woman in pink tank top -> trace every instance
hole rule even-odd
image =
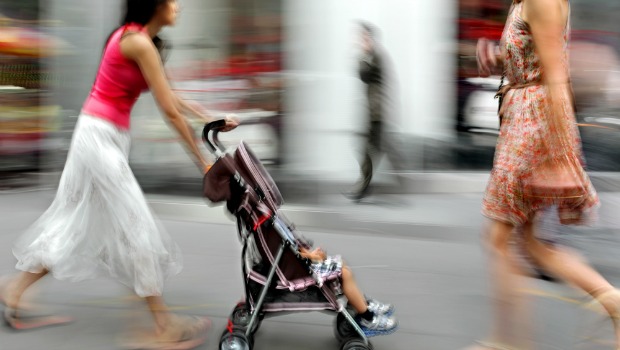
[[[23,318],[20,302],[22,295],[30,286],[49,273],[58,279],[76,281],[99,276],[111,276],[133,289],[138,296],[144,298],[154,318],[155,331],[124,345],[133,348],[161,349],[165,348],[190,349],[202,343],[209,323],[208,319],[180,317],[169,312],[162,298],[163,281],[166,277],[180,272],[182,264],[179,248],[167,234],[159,228],[148,206],[145,198],[128,164],[130,112],[141,92],[150,89],[166,118],[176,130],[202,170],[206,169],[208,164],[200,152],[193,133],[183,113],[201,118],[206,122],[212,120],[192,108],[173,93],[165,76],[161,56],[162,42],[157,35],[163,26],[175,25],[178,9],[176,0],[126,0],[126,14],[122,25],[110,35],[105,48],[97,77],[79,118],[55,199],[49,208],[19,239],[13,250],[18,262],[16,268],[23,271],[7,285],[1,299],[5,305],[3,316],[7,324],[15,329],[28,329],[69,322],[68,318],[56,317]],[[233,129],[238,123],[232,119],[227,119],[227,129]]]

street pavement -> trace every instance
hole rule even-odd
[[[376,195],[359,204],[353,204],[336,195],[322,197],[320,205],[286,204],[282,211],[309,237],[330,253],[342,254],[353,271],[364,293],[396,305],[400,328],[395,334],[371,339],[375,349],[422,350],[452,350],[461,349],[484,335],[490,326],[490,304],[485,255],[479,242],[484,222],[479,212],[481,193],[397,195]],[[168,231],[179,244],[184,253],[185,267],[181,274],[169,279],[164,297],[176,312],[209,316],[214,322],[209,341],[199,349],[217,349],[219,336],[225,327],[227,316],[242,295],[239,244],[233,223],[222,207],[210,207],[200,198],[157,195],[149,195],[150,204]],[[117,339],[132,327],[146,325],[148,318],[141,303],[132,298],[129,290],[110,279],[96,279],[74,283],[58,281],[48,278],[36,288],[32,297],[46,311],[74,316],[77,321],[69,326],[18,333],[0,327],[0,350],[118,349]],[[532,279],[524,291],[530,297],[536,349],[587,350],[610,349],[611,326],[602,316],[584,307],[590,299],[564,285]],[[255,350],[286,350],[339,349],[333,335],[333,315],[318,313],[306,313],[266,319],[256,336]],[[620,284],[620,263],[617,258],[620,246],[617,228],[620,193],[601,192],[602,204],[600,222],[591,227],[566,230],[560,239],[585,255],[614,284]],[[0,276],[12,273],[14,261],[9,249],[15,238],[42,213],[53,198],[53,190],[26,189],[19,191],[6,191],[0,195]]]

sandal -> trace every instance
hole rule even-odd
[[[5,306],[3,314],[3,319],[6,326],[13,330],[19,331],[26,330],[30,330],[39,328],[63,325],[73,322],[75,320],[69,317],[53,316],[26,316],[22,315],[18,316],[16,309]]]
[[[594,298],[596,299],[590,303],[589,307],[593,308],[597,304],[604,308],[608,314],[613,324],[616,341],[618,345],[616,349],[620,350],[620,290],[615,289],[602,293]]]
[[[211,321],[205,317],[173,316],[171,323],[162,334],[144,334],[137,337],[143,339],[135,339],[128,341],[122,341],[122,347],[128,350],[188,350],[196,348],[206,342],[207,337],[207,333],[211,326]]]

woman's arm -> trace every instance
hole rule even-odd
[[[123,38],[121,42],[121,51],[125,57],[136,62],[140,68],[144,77],[161,109],[168,120],[173,126],[179,134],[186,145],[194,156],[197,162],[203,171],[207,170],[208,164],[199,149],[195,140],[193,131],[180,111],[178,107],[177,98],[170,87],[165,75],[161,59],[157,50],[150,38],[143,34],[134,34]]]
[[[213,121],[217,119],[211,115],[200,112],[196,106],[184,100],[175,93],[175,101],[179,110],[187,112],[191,116],[198,119],[203,121],[204,123],[208,123]],[[233,114],[229,114],[224,117],[224,119],[226,122],[226,126],[221,131],[229,131],[235,128],[239,125],[239,121],[237,117]]]
[[[191,103],[184,100],[179,96],[175,93],[174,95],[176,104],[178,109],[182,111],[187,112],[187,115],[203,121],[206,123],[208,123],[216,119],[212,116],[198,110],[198,107]]]
[[[564,42],[563,38],[566,27],[568,14],[566,10],[567,0],[529,0],[524,2],[523,7],[523,17],[529,25],[533,38],[536,51],[540,59],[543,68],[545,84],[550,85],[564,84],[568,82],[568,76],[566,68],[562,61],[564,47],[563,49]]]
[[[571,99],[568,70],[563,61],[564,49],[564,32],[566,28],[568,12],[568,5],[566,0],[525,0],[523,6],[523,16],[529,25],[533,38],[536,51],[540,59],[543,71],[543,81],[547,88],[549,93],[551,104],[549,123],[553,135],[557,136],[556,140],[550,141],[561,141],[568,126],[563,123],[563,117],[567,112],[564,106],[572,106]],[[568,98],[569,104],[565,103]]]

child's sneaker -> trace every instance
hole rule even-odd
[[[373,299],[368,299],[368,309],[376,315],[382,315],[389,316],[393,315],[394,311],[394,306],[390,304],[385,304]]]
[[[398,327],[398,324],[396,320],[390,317],[383,315],[378,315],[376,314],[371,321],[362,318],[358,320],[358,324],[367,337],[370,337],[390,334],[396,331]]]

